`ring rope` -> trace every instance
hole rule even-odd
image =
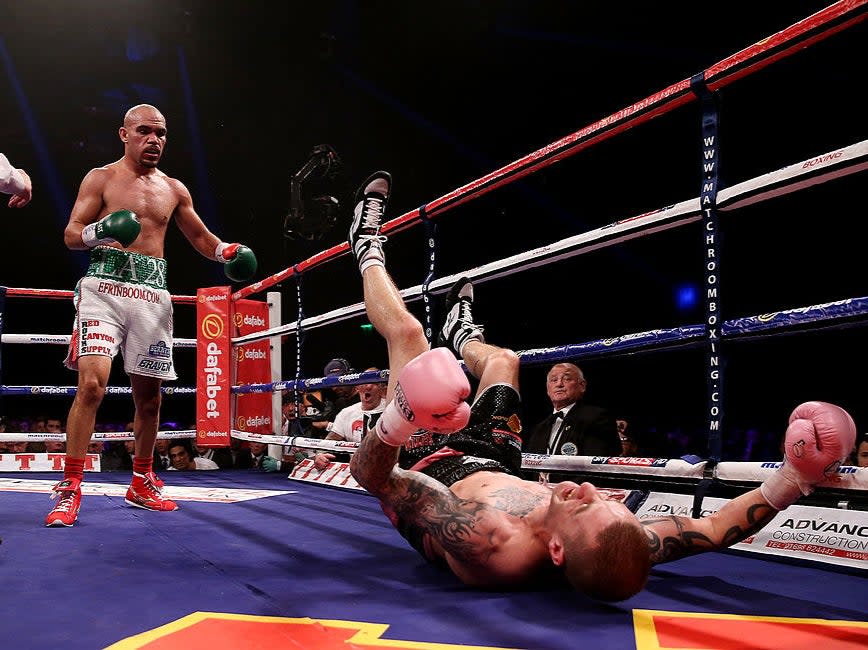
[[[7,288],[7,296],[13,297],[30,298],[63,299],[72,299],[74,296],[74,291],[70,290],[40,289],[36,288]],[[187,304],[196,304],[196,296],[180,295],[174,295],[170,296],[172,303]]]
[[[25,385],[24,385],[1,385],[0,394],[5,395],[34,395],[57,396],[74,396],[78,390],[76,386]],[[160,390],[162,394],[167,396],[178,395],[196,395],[196,386],[162,386]],[[129,386],[107,386],[105,390],[105,396],[124,395],[131,395],[133,389]]]
[[[24,432],[7,432],[0,434],[0,441],[9,442],[21,442],[26,441],[30,442],[59,441],[66,442],[66,433]],[[120,432],[92,432],[91,441],[131,441],[136,440],[132,432],[124,431]],[[196,438],[196,430],[166,430],[158,432],[157,438],[162,439],[181,439]]]
[[[31,334],[23,333],[25,334],[3,334],[0,338],[0,342],[12,344],[55,344],[68,346],[71,339],[71,335]],[[182,348],[197,348],[197,339],[174,339],[173,343],[173,347]]]
[[[701,459],[665,458],[646,458],[574,456],[565,456],[524,453],[522,457],[522,468],[534,471],[564,471],[576,473],[611,474],[622,476],[654,477],[666,479],[703,479],[709,462]],[[241,440],[283,446],[349,453],[355,453],[360,443],[296,436],[282,436],[253,433],[232,429],[232,437]],[[723,461],[713,466],[714,476],[720,482],[760,483],[780,466],[781,462],[743,462]],[[818,484],[821,489],[868,491],[868,472],[856,467],[843,466],[839,469],[836,480],[828,480]],[[25,441],[66,441],[66,433],[47,433],[23,432],[19,433],[0,433],[0,441],[16,442]],[[93,432],[91,441],[132,441],[135,437],[129,432]],[[158,431],[158,439],[184,439],[195,438],[196,430]]]

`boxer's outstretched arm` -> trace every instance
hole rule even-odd
[[[715,513],[700,519],[676,516],[669,516],[642,520],[651,550],[651,562],[657,564],[704,552],[717,550],[728,547],[755,533],[766,525],[779,512],[764,499],[759,487],[730,501]]]
[[[642,521],[651,547],[652,563],[662,563],[686,556],[727,547],[740,541],[759,530],[772,519],[778,511],[785,509],[803,495],[809,495],[818,483],[836,479],[838,469],[855,442],[856,428],[852,417],[841,407],[826,402],[812,401],[801,404],[792,412],[784,438],[785,459],[779,468],[757,488],[729,502],[717,512],[702,519],[695,519],[673,516]]]

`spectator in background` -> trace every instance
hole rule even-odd
[[[618,456],[622,450],[614,416],[604,408],[588,404],[583,400],[587,387],[587,382],[581,369],[573,363],[556,363],[549,371],[546,378],[546,390],[554,411],[531,429],[530,435],[526,438],[523,451],[529,453],[563,455]],[[549,480],[556,483],[567,479],[567,475],[550,475]]]
[[[268,443],[249,441],[248,444],[251,457],[251,467],[257,469],[264,469],[262,466],[264,459],[268,457]]]
[[[28,174],[22,169],[18,168],[14,168],[8,159],[4,154],[0,153],[0,192],[12,195],[9,200],[7,205],[11,208],[21,208],[27,205],[32,199],[32,182]]]
[[[228,450],[230,454],[233,469],[250,469],[253,465],[253,456],[248,444],[241,440],[236,438],[231,438]]]
[[[868,467],[868,433],[862,433],[857,436],[852,464],[857,467]]]
[[[33,418],[31,428],[31,432],[37,432],[42,433],[46,432],[46,425],[47,417],[44,415],[38,415]]]
[[[110,471],[131,470],[133,466],[132,461],[134,454],[135,440],[130,441],[113,441],[108,443],[108,448],[102,453],[101,462],[101,471]]]
[[[322,390],[316,390],[303,393],[303,400],[307,404],[301,411],[302,417],[308,417],[314,422],[320,422],[328,420],[328,414],[333,413],[334,409],[332,401],[324,395]]]
[[[322,388],[322,394],[324,405],[321,416],[312,422],[313,427],[319,430],[320,434],[312,437],[323,437],[339,412],[348,406],[358,401],[358,387],[354,385],[339,385],[334,387]],[[323,377],[335,377],[350,374],[355,372],[346,359],[336,358],[329,361],[325,366],[323,372]]]
[[[371,430],[385,407],[386,382],[370,382],[364,384],[360,384],[357,391],[360,401],[347,406],[337,414],[326,435],[325,440],[342,440],[352,442],[361,442],[362,438]],[[324,470],[331,461],[349,462],[349,454],[318,451],[314,457],[314,464],[317,469]],[[370,367],[366,371],[377,371],[377,368]]]
[[[166,439],[157,438],[154,445],[153,466],[156,470],[162,469],[165,470],[170,468],[171,464],[171,459],[169,453],[169,444],[170,440]]]
[[[65,453],[66,449],[66,445],[65,441],[46,440],[44,443],[45,453]]]
[[[176,439],[170,441],[169,450],[169,455],[171,459],[171,466],[167,469],[180,471],[195,470],[214,470],[218,469],[218,465],[214,461],[198,456],[194,456],[190,446],[185,441]]]
[[[252,456],[249,449],[243,441],[233,437],[228,447],[222,447],[204,448],[200,450],[196,449],[194,455],[211,460],[216,463],[219,469],[249,469],[252,465]]]
[[[312,438],[322,438],[326,430],[313,427],[310,420],[303,420],[296,417],[296,406],[294,393],[290,391],[283,395],[282,414],[282,432],[284,436],[295,435]],[[271,458],[265,461],[263,468],[267,471],[289,471],[299,462],[307,458],[313,458],[315,452],[313,450],[296,446],[283,447],[283,453],[280,459]]]
[[[325,395],[332,400],[335,409],[339,411],[358,400],[357,391],[356,387],[351,385],[339,385],[329,389],[333,395]],[[325,377],[337,377],[354,373],[355,371],[347,360],[342,358],[336,358],[331,360],[325,365],[323,373]]]
[[[132,469],[133,461],[135,454],[135,440],[127,440],[123,441],[124,455],[122,455],[122,461],[123,469]]]
[[[86,447],[86,453],[89,455],[94,454],[100,457],[100,467],[102,471],[103,463],[107,461],[106,454],[106,446],[103,440],[91,440]],[[111,459],[107,459],[110,466],[111,464]]]
[[[45,423],[45,433],[62,434],[63,432],[63,424],[61,419],[53,416],[47,416]],[[46,453],[65,453],[66,449],[66,445],[65,441],[59,440],[44,440],[44,449]]]
[[[104,442],[101,440],[91,440],[87,446],[87,454],[96,454],[101,456],[105,448]]]
[[[641,457],[645,455],[645,451],[641,449],[638,438],[630,425],[630,421],[622,417],[616,418],[616,424],[619,436],[621,447],[621,451],[620,456],[625,457]]]
[[[324,418],[320,410],[311,399],[317,402],[319,406],[324,406],[325,402],[316,396],[321,393],[303,393],[296,397],[295,391],[288,391],[282,395],[282,434],[288,436],[296,436],[314,438],[323,438],[325,434],[325,428],[328,423]],[[296,400],[301,410],[301,416],[297,415],[296,407]],[[316,415],[308,415],[308,413],[316,413]]]
[[[230,447],[199,448],[197,445],[197,452],[199,456],[213,461],[217,464],[219,469],[233,469],[234,457]]]
[[[6,442],[6,452],[13,454],[22,454],[28,452],[28,441],[18,441],[16,442]]]

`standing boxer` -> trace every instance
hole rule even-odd
[[[132,480],[125,497],[128,504],[148,510],[171,511],[178,508],[175,502],[162,496],[162,482],[152,471],[153,451],[158,429],[162,381],[176,379],[172,355],[172,305],[166,282],[167,264],[163,258],[166,230],[172,217],[187,240],[202,256],[225,264],[226,277],[239,282],[251,278],[257,269],[254,252],[238,243],[226,244],[208,230],[195,210],[190,193],[183,183],[157,169],[167,141],[166,119],[156,107],[144,104],[129,108],[118,132],[125,149],[122,159],[91,170],[84,177],[63,236],[69,250],[91,249],[89,270],[76,286],[74,331],[65,364],[78,372],[77,392],[67,419],[67,450],[63,480],[52,488],[57,504],[44,520],[47,526],[73,526],[78,516],[86,448],[94,429],[96,414],[104,396],[113,359],[120,349],[130,381],[135,408],[134,425],[135,449]]]
[[[472,318],[473,286],[463,277],[447,294],[447,317],[438,342],[449,347],[429,350],[421,325],[407,310],[401,296],[387,272],[380,228],[392,180],[386,172],[375,173],[359,189],[349,242],[361,269],[367,318],[387,341],[390,367],[386,406],[373,435],[365,436],[351,461],[351,473],[360,485],[376,496],[395,527],[427,559],[445,564],[466,584],[485,587],[523,585],[562,574],[576,589],[599,600],[624,600],[644,588],[651,565],[732,545],[754,533],[823,479],[831,478],[854,444],[855,424],[842,408],[818,401],[802,404],[792,413],[785,441],[786,463],[759,488],[733,499],[717,512],[700,520],[674,516],[641,521],[621,502],[605,499],[592,484],[566,481],[549,486],[519,478],[521,455],[518,379],[519,359],[514,352],[485,343],[482,331]],[[470,394],[469,382],[451,353],[459,355],[480,384],[472,408],[464,401]]]

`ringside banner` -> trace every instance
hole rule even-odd
[[[231,347],[230,343],[231,321],[230,287],[199,288],[197,295],[196,414],[196,445],[201,448],[225,447],[230,445],[231,413]]]
[[[324,470],[316,469],[312,459],[305,459],[296,464],[287,478],[300,481],[311,482],[360,491],[366,491],[355,480],[352,476],[349,469],[349,463],[330,462]]]
[[[65,453],[36,453],[27,452],[23,453],[0,453],[0,471],[5,472],[30,471],[36,472],[55,471],[60,471],[64,470]],[[84,471],[91,472],[101,472],[100,455],[87,453],[85,459]]]
[[[791,557],[836,565],[868,569],[868,512],[835,508],[793,505],[779,513],[761,530],[731,548],[756,553]],[[690,517],[693,505],[693,495],[652,492],[636,513],[639,519],[672,516]],[[723,507],[729,500],[721,498],[706,497],[703,501],[702,517],[708,516]]]

